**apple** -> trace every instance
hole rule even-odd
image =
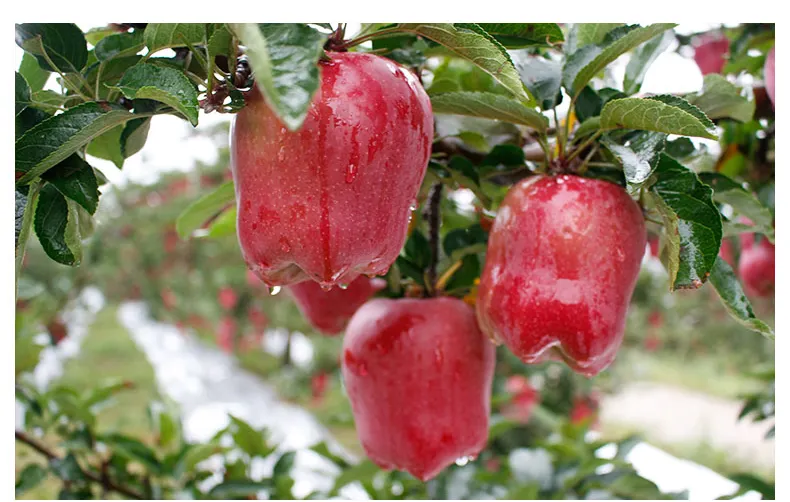
[[[764,70],[765,89],[773,105],[775,106],[775,45],[768,54],[766,58]]]
[[[735,264],[734,253],[733,249],[732,244],[729,239],[722,239],[722,240],[719,252],[719,256],[727,263],[732,267],[735,268]]]
[[[537,175],[521,181],[510,189],[500,207],[490,235],[485,266],[480,281],[476,306],[480,327],[492,340],[504,344],[525,363],[535,363],[550,358],[561,358],[575,371],[588,377],[596,375],[612,362],[622,341],[628,307],[646,248],[646,230],[641,209],[620,186],[606,181],[570,175],[549,176]]]
[[[232,353],[233,351],[234,340],[236,335],[237,327],[236,321],[231,316],[225,316],[221,320],[216,333],[216,341],[218,346],[227,353]]]
[[[729,40],[723,36],[716,36],[707,34],[700,37],[695,41],[694,46],[695,51],[694,55],[694,59],[703,75],[714,73],[721,73],[726,62],[729,49]]]
[[[599,405],[597,396],[593,395],[581,396],[574,398],[573,405],[569,418],[571,423],[575,425],[589,424],[591,428],[596,428],[598,424],[597,410]]]
[[[527,423],[529,420],[535,407],[540,400],[540,395],[532,386],[527,378],[521,375],[513,375],[507,379],[505,389],[511,396],[511,401],[503,407],[502,415],[511,420],[522,423]]]
[[[461,457],[476,457],[487,443],[491,391],[495,362],[495,348],[479,330],[473,309],[459,298],[431,298],[373,299],[361,307],[350,320],[343,343],[342,376],[351,405],[359,439],[368,457],[383,469],[405,470],[425,482]]]
[[[221,287],[218,293],[218,301],[222,308],[227,311],[232,310],[236,305],[238,301],[238,297],[236,293],[233,288],[229,287]]]
[[[235,117],[230,136],[231,162],[237,202],[237,234],[244,258],[250,268],[270,287],[314,280],[326,288],[349,284],[360,275],[384,275],[398,256],[406,238],[411,211],[427,168],[433,137],[433,117],[429,98],[415,75],[392,61],[372,54],[329,52],[329,61],[320,62],[321,81],[300,131],[289,131],[275,115],[257,90],[251,91],[245,99],[246,105]]]
[[[648,244],[650,248],[650,252],[652,256],[658,258],[659,256],[659,237],[655,235],[651,235],[648,239]]]
[[[324,291],[315,281],[306,281],[289,286],[288,290],[295,301],[300,310],[314,328],[325,334],[331,335],[339,333],[343,330],[357,309],[379,290],[386,286],[386,282],[379,278],[370,278],[362,276],[357,278],[348,285],[347,289],[335,288],[329,291]]]
[[[754,243],[754,237],[750,234],[745,234],[749,236],[742,239],[742,249],[738,264],[739,273],[747,294],[753,297],[773,297],[775,289],[775,249],[768,239],[763,236],[758,242]]]
[[[263,331],[268,324],[268,320],[264,312],[257,307],[253,307],[248,310],[248,319],[249,321],[257,331]]]

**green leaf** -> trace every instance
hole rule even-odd
[[[752,490],[761,494],[763,500],[775,500],[775,485],[765,481],[752,474],[746,473],[738,473],[728,477],[733,481],[737,483],[741,486],[741,491],[745,492],[751,490]]]
[[[97,59],[102,62],[115,58],[132,56],[138,54],[145,46],[143,39],[143,34],[140,30],[135,32],[119,33],[108,36],[99,41],[94,50]]]
[[[42,90],[33,92],[30,106],[32,106],[48,112],[53,113],[60,108],[65,106],[68,101],[74,99],[73,96],[68,96],[49,90]]]
[[[15,116],[17,116],[26,108],[30,105],[31,97],[31,90],[26,80],[20,73],[16,72],[15,75]]]
[[[717,257],[710,276],[710,282],[715,289],[729,314],[742,325],[771,339],[774,339],[774,331],[765,323],[756,317],[751,304],[732,268],[721,257]]]
[[[150,99],[164,103],[172,107],[182,114],[195,126],[197,125],[199,112],[197,91],[194,85],[182,72],[172,68],[159,66],[154,64],[142,63],[129,68],[115,87],[121,91],[127,99]]]
[[[661,153],[665,147],[667,135],[663,133],[649,132],[641,132],[635,137],[630,139],[626,145],[621,145],[608,138],[603,138],[602,143],[623,165],[625,177],[631,194],[636,193],[652,174],[659,161]]]
[[[318,89],[320,84],[318,60],[323,52],[323,47],[327,36],[304,24],[231,24],[231,28],[247,49],[247,55],[254,73],[256,84],[266,98],[267,103],[290,130],[298,130],[304,121],[314,94]]]
[[[701,181],[714,189],[713,200],[717,202],[731,205],[736,212],[749,218],[754,224],[751,230],[764,234],[771,243],[775,243],[774,229],[773,227],[774,217],[770,209],[762,204],[760,200],[735,181],[720,173],[705,172],[698,175]]]
[[[590,44],[597,44],[601,43],[606,35],[614,29],[624,25],[621,23],[579,23],[574,26],[575,32],[576,48],[578,49]]]
[[[604,130],[623,129],[635,129],[711,139],[717,139],[716,135],[696,116],[688,111],[673,105],[667,104],[655,99],[623,98],[610,101],[603,107],[600,118],[600,128]]]
[[[317,453],[323,457],[328,459],[338,466],[342,468],[346,468],[350,465],[347,460],[340,456],[333,453],[329,448],[328,444],[324,440],[309,449]]]
[[[345,470],[336,478],[334,486],[330,492],[330,497],[337,495],[340,489],[347,485],[356,481],[364,481],[372,479],[374,475],[380,471],[379,467],[371,461],[367,459]]]
[[[255,481],[248,479],[236,479],[222,482],[211,489],[208,494],[211,498],[223,500],[232,499],[242,499],[253,496],[260,492],[271,488],[271,484],[269,480],[261,481]]]
[[[15,247],[18,247],[18,240],[23,227],[24,215],[28,200],[28,195],[27,190],[21,192],[19,187],[15,191]]]
[[[100,100],[108,98],[111,92],[116,92],[113,86],[116,86],[126,71],[137,64],[142,60],[142,56],[138,55],[131,55],[133,56],[118,57],[101,62],[98,62],[88,67],[85,71],[85,78],[90,88],[97,89],[96,81],[99,77],[101,80],[98,90],[98,97]]]
[[[711,119],[730,118],[742,122],[747,122],[753,119],[756,103],[740,95],[737,88],[723,76],[718,74],[709,74],[704,77],[702,92],[689,98],[689,102],[697,107]]]
[[[110,26],[105,26],[103,27],[98,27],[89,29],[88,31],[84,33],[87,42],[95,47],[102,39],[118,32],[112,27]]]
[[[292,451],[289,451],[282,454],[275,464],[273,468],[273,475],[275,478],[283,476],[289,476],[294,464],[296,456],[296,452]]]
[[[207,36],[206,31],[206,25],[198,23],[150,23],[145,27],[144,38],[144,44],[148,49],[149,55],[163,49],[177,47],[186,47],[190,45],[205,45]]]
[[[97,439],[110,447],[117,453],[130,460],[139,462],[146,468],[156,473],[160,472],[161,466],[156,454],[152,449],[137,439],[120,434],[114,433],[99,436]]]
[[[128,158],[137,153],[142,149],[146,142],[150,128],[151,118],[142,118],[129,121],[125,125],[119,139],[121,154],[124,159]]]
[[[19,67],[19,73],[24,77],[32,92],[41,91],[44,87],[50,76],[50,72],[42,69],[35,57],[29,53],[25,52]]]
[[[403,255],[417,267],[422,270],[428,267],[431,261],[432,252],[428,241],[419,229],[415,228],[409,236],[403,248]]]
[[[548,126],[548,121],[544,116],[533,109],[528,107],[521,102],[505,96],[491,93],[473,92],[449,92],[435,95],[431,97],[431,101],[434,113],[444,113],[470,116],[505,121],[510,123],[526,125],[540,132],[544,132]]]
[[[475,224],[465,228],[461,228],[452,230],[446,234],[443,240],[443,248],[446,255],[450,257],[454,261],[460,258],[460,254],[456,257],[455,253],[460,250],[479,244],[485,244],[489,237],[479,224]]]
[[[574,109],[577,118],[581,123],[588,119],[600,115],[603,104],[603,101],[599,95],[588,84],[580,93],[577,98]]]
[[[515,49],[533,46],[545,46],[563,41],[564,37],[561,29],[558,24],[554,23],[477,23],[480,27],[497,40],[500,44],[509,49]]]
[[[397,28],[401,31],[412,33],[426,38],[440,44],[457,56],[469,60],[491,75],[511,93],[520,100],[529,102],[530,98],[527,94],[518,74],[509,55],[504,47],[478,25],[471,23],[456,24],[446,23],[439,24],[399,24]]]
[[[86,153],[95,157],[111,161],[119,169],[123,168],[124,158],[121,149],[121,135],[124,129],[125,125],[119,125],[92,140],[88,145]]]
[[[722,224],[719,212],[712,200],[713,191],[710,187],[701,182],[695,173],[663,153],[654,174],[657,181],[650,187],[649,195],[661,214],[665,226],[666,244],[662,250],[661,259],[669,272],[671,289],[680,289],[699,288],[707,279],[714,265],[721,244],[722,234]]]
[[[76,218],[76,211],[62,194],[52,184],[46,184],[41,190],[34,217],[34,229],[44,250],[48,256],[59,263],[72,266],[79,265],[82,256],[81,239]]]
[[[225,24],[216,24],[208,30],[208,39],[207,48],[209,61],[213,61],[219,55],[225,56],[231,59],[234,55],[234,36]],[[232,72],[236,70],[232,68],[228,68]]]
[[[528,51],[512,51],[511,56],[522,81],[532,95],[544,110],[552,108],[557,104],[560,91],[562,72],[562,66],[560,62],[535,55],[531,55]]]
[[[617,59],[621,55],[635,48],[659,34],[676,26],[674,23],[660,23],[634,29],[615,41],[608,45],[578,72],[573,81],[572,88],[574,95],[578,94],[584,87],[595,75]]]
[[[15,494],[17,498],[40,484],[47,476],[47,470],[39,464],[28,464],[19,474],[15,486]]]
[[[682,159],[687,157],[694,153],[696,149],[692,141],[686,137],[682,137],[675,140],[668,141],[666,145],[665,152],[671,157],[678,159]]]
[[[471,161],[464,157],[455,155],[451,158],[446,167],[448,168],[453,179],[460,185],[473,191],[475,195],[482,203],[486,207],[490,207],[491,203],[490,197],[482,190],[479,174],[477,169]]]
[[[186,238],[195,230],[199,228],[209,219],[215,215],[235,200],[234,185],[232,181],[227,181],[218,187],[213,191],[194,202],[179,215],[176,221],[176,230],[181,238]]]
[[[649,68],[655,61],[661,53],[665,51],[672,43],[675,39],[673,31],[665,31],[639,46],[632,53],[630,59],[626,67],[624,78],[623,87],[625,94],[629,95],[638,93]]]
[[[650,96],[646,99],[655,100],[676,107],[692,115],[696,118],[708,129],[714,129],[715,125],[704,112],[684,99],[670,94]]]
[[[98,183],[93,168],[76,153],[69,157],[45,173],[42,178],[54,186],[66,197],[76,202],[91,214],[95,213],[99,198]]]
[[[17,139],[15,147],[15,169],[18,175],[23,174],[17,183],[26,183],[39,176],[65,159],[96,137],[118,125],[138,117],[119,106],[105,103],[88,102],[71,108],[60,114],[47,118],[30,129]]]
[[[50,468],[55,475],[64,481],[73,482],[82,480],[84,477],[82,471],[76,458],[73,453],[69,453],[65,458],[54,458],[49,461]]]
[[[271,454],[275,449],[268,445],[263,432],[256,430],[246,422],[230,414],[232,428],[231,433],[235,443],[240,448],[251,457],[265,457]]]
[[[223,453],[226,450],[222,446],[210,443],[190,445],[189,449],[183,457],[181,462],[183,465],[183,472],[193,472],[198,464],[214,455]]]
[[[208,235],[209,238],[219,238],[237,234],[236,233],[236,226],[237,210],[234,204],[224,211],[214,220],[209,228]]]
[[[489,74],[467,60],[447,57],[443,61],[433,72],[433,79],[430,86],[427,90],[429,95],[447,92],[472,91],[488,92],[510,96],[509,92],[503,87]]]
[[[87,391],[83,399],[83,405],[89,408],[103,404],[120,392],[133,388],[130,382],[115,379],[112,381]]]
[[[178,422],[170,413],[165,410],[159,411],[158,422],[159,444],[163,447],[167,447],[177,439],[178,433]]]
[[[596,117],[592,117],[588,119],[581,123],[574,133],[574,139],[578,139],[592,134],[596,132],[600,129],[601,124],[601,120],[600,116]]]
[[[41,68],[50,71],[57,71],[51,67],[44,56],[46,54],[59,71],[66,73],[78,72],[86,65],[88,58],[87,43],[81,29],[72,23],[28,23],[16,25],[16,42],[19,47],[36,56]]]

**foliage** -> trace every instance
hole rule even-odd
[[[57,333],[54,322],[68,299],[86,283],[102,284],[110,300],[143,299],[152,306],[154,315],[211,336],[227,351],[255,350],[266,323],[312,332],[283,294],[257,302],[267,291],[246,275],[235,238],[235,206],[223,156],[219,171],[206,165],[190,178],[171,175],[154,187],[109,188],[89,156],[109,159],[118,167],[144,147],[153,117],[170,113],[196,126],[202,112],[235,113],[243,107],[246,93],[256,86],[286,126],[298,130],[320,81],[320,61],[329,50],[373,51],[402,63],[418,75],[432,99],[437,133],[428,170],[405,247],[388,274],[384,297],[448,294],[474,303],[491,221],[510,186],[531,175],[569,173],[606,179],[622,185],[642,205],[651,233],[659,237],[660,259],[668,275],[665,290],[700,289],[709,281],[736,322],[772,340],[773,328],[756,315],[768,310],[746,297],[737,274],[718,257],[726,239],[752,232],[774,240],[774,111],[761,85],[750,86],[748,76],[762,78],[762,62],[774,43],[773,25],[742,25],[725,31],[731,46],[724,74],[706,76],[702,89],[684,96],[638,94],[645,75],[656,56],[672,47],[681,52],[696,39],[675,34],[672,25],[411,23],[363,25],[361,32],[347,39],[344,25],[306,24],[116,24],[83,33],[75,24],[26,24],[16,26],[16,42],[26,53],[15,78],[15,249],[18,309],[16,330],[18,375],[34,366],[40,348],[32,340],[42,325]],[[16,488],[20,493],[51,475],[63,481],[62,497],[97,497],[107,488],[134,498],[291,496],[290,457],[282,454],[271,477],[251,478],[250,460],[277,455],[262,433],[237,420],[207,445],[185,441],[174,415],[162,414],[153,425],[163,443],[152,447],[130,436],[98,433],[92,407],[124,386],[84,394],[65,387],[39,392],[18,381],[17,395],[27,408],[25,427],[16,438],[35,446],[47,462],[22,471]],[[402,473],[381,473],[368,462],[352,465],[324,452],[342,470],[335,487],[356,480],[374,498],[533,497],[659,498],[658,490],[619,458],[612,462],[594,457],[598,445],[584,440],[584,430],[566,421],[573,396],[586,395],[584,382],[570,378],[567,388],[546,393],[533,422],[526,429],[495,420],[488,448],[476,459],[451,468],[425,485]],[[762,419],[772,416],[773,387],[748,396],[743,415]],[[536,372],[535,380],[545,379],[557,366],[526,368],[500,353],[497,388],[506,374]],[[539,473],[518,471],[514,448],[526,445],[535,465],[549,466]],[[325,371],[337,372],[337,345],[329,344],[317,364]],[[223,460],[224,478],[208,487],[215,473],[199,464],[214,454]],[[612,82],[607,70],[624,54],[629,57],[623,82]],[[42,443],[41,432],[58,436],[59,452]],[[44,87],[53,72],[62,92]],[[698,139],[719,140],[720,155]],[[227,436],[244,454],[233,453],[220,436]],[[683,344],[679,330],[667,344]],[[751,219],[753,228],[740,223],[741,216]],[[430,194],[446,194],[431,205]],[[94,226],[104,215],[111,224]],[[439,213],[441,226],[429,223]],[[28,247],[32,264],[24,267]]]

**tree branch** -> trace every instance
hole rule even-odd
[[[441,224],[440,206],[443,186],[442,182],[437,182],[432,185],[429,195],[427,211],[427,217],[429,225],[429,242],[431,250],[431,258],[427,274],[426,293],[432,296],[435,291],[437,278],[437,266],[439,258],[439,228]]]
[[[97,475],[91,472],[85,470],[80,467],[80,471],[84,477],[92,481],[101,485],[105,490],[117,492],[130,498],[142,500],[148,498],[131,488],[116,484],[106,477]],[[36,439],[30,436],[23,431],[15,430],[15,436],[16,440],[29,446],[44,456],[50,461],[55,460],[60,460],[60,457],[48,447]]]

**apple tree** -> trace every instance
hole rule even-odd
[[[544,483],[513,483],[510,466],[501,464],[520,413],[530,416],[538,397],[525,378],[495,379],[495,367],[561,361],[567,371],[592,379],[612,363],[622,342],[628,310],[648,243],[667,271],[670,291],[714,289],[734,321],[770,340],[774,329],[756,315],[750,299],[774,298],[774,25],[744,25],[691,36],[674,33],[675,24],[438,23],[364,24],[358,33],[346,33],[346,24],[151,24],[113,24],[84,33],[74,24],[17,24],[15,41],[26,53],[15,78],[16,278],[21,278],[27,244],[34,233],[45,255],[61,265],[79,266],[85,249],[101,253],[91,225],[106,178],[90,162],[90,156],[112,161],[118,168],[144,147],[152,119],[172,114],[197,127],[201,112],[233,114],[228,164],[231,178],[205,184],[205,193],[169,218],[165,256],[230,236],[238,239],[237,263],[274,292],[287,288],[308,321],[324,334],[344,334],[339,359],[357,433],[369,461],[353,465],[321,446],[316,449],[343,469],[332,492],[358,480],[372,497],[447,497],[450,482],[467,461],[482,465],[467,494],[510,498],[610,496],[640,498],[663,495],[625,463],[626,442],[613,460],[594,457],[599,444],[584,439],[591,401],[578,401],[576,425],[534,412],[557,470]],[[273,498],[290,497],[290,456],[280,456],[271,478],[253,480],[245,463],[208,492],[199,486],[210,474],[197,464],[227,449],[185,442],[170,416],[152,421],[169,439],[156,450],[133,438],[95,435],[90,408],[124,387],[118,384],[87,395],[40,393],[21,384],[17,389],[33,428],[50,429],[60,420],[67,456],[61,456],[25,430],[16,436],[42,453],[50,464],[22,474],[17,488],[55,474],[69,495],[95,496],[99,487],[134,499],[185,494],[198,498],[243,497],[265,491]],[[681,95],[640,92],[650,65],[668,49],[692,52],[705,78],[699,91]],[[229,435],[249,460],[275,452],[246,424],[234,419],[216,438]],[[223,310],[246,310],[249,304],[230,290],[218,291]],[[753,394],[743,413],[770,416],[760,404],[773,396]],[[509,407],[492,401],[492,389],[506,386],[515,397]],[[388,471],[383,488],[371,481],[380,468]],[[770,488],[742,478],[743,486],[767,493]],[[53,72],[62,92],[43,88]],[[96,442],[111,449],[109,458],[94,451]],[[564,438],[559,446],[545,439],[554,432]],[[628,55],[622,79],[613,71]],[[173,294],[156,290],[166,306]],[[711,155],[711,144],[718,139],[721,154]]]

